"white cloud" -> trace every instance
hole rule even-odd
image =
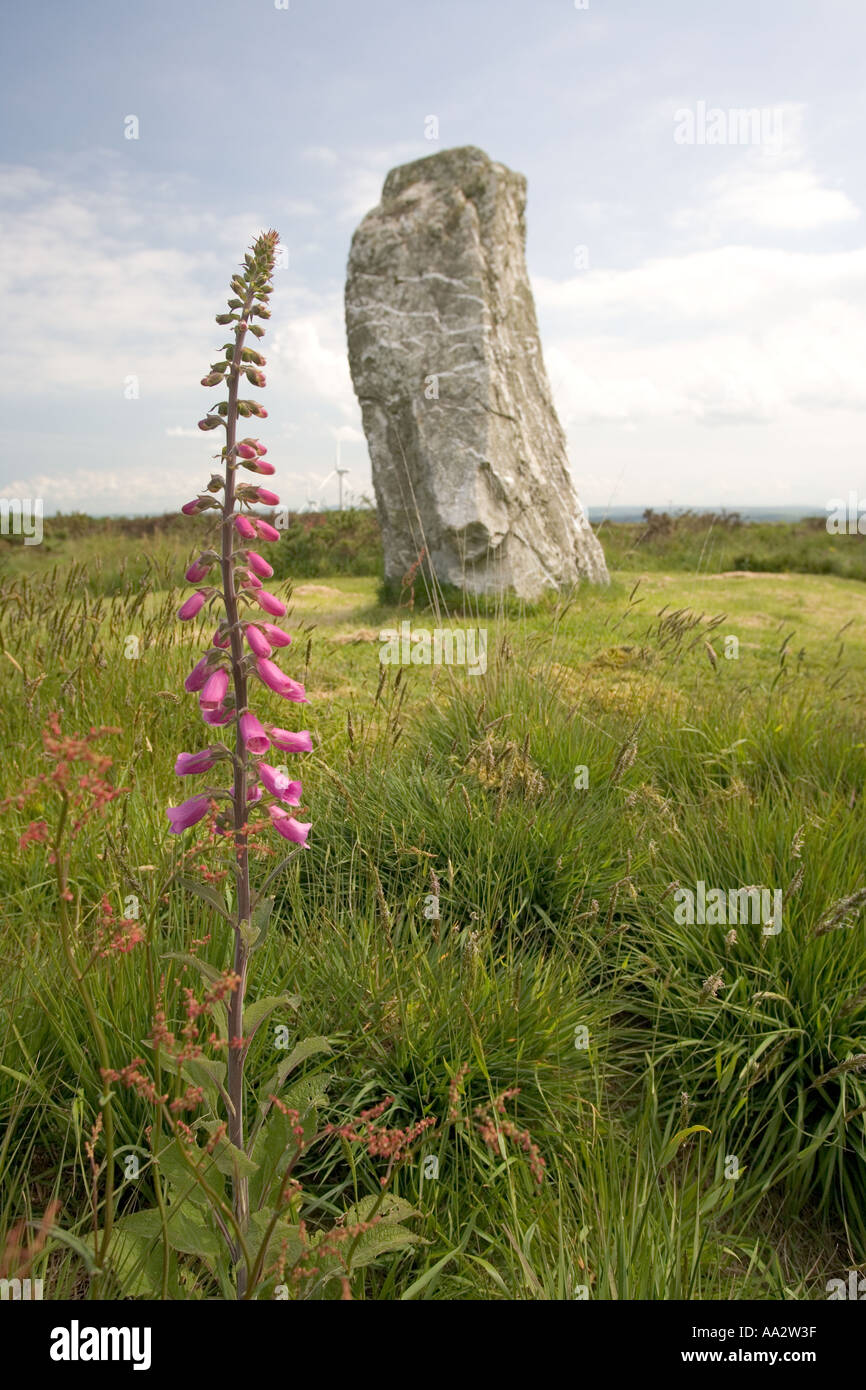
[[[337,407],[343,414],[357,419],[358,409],[351,382],[346,352],[341,295],[334,292],[321,296],[314,296],[308,293],[295,296],[286,313],[284,325],[275,331],[270,345],[269,359],[278,366],[283,381],[302,399],[314,399]]]
[[[793,412],[866,411],[866,379],[860,366],[866,358],[866,249],[842,253],[794,253],[742,247],[725,247],[681,257],[662,258],[631,270],[586,273],[561,284],[542,279],[534,283],[545,334],[545,356],[564,425],[603,421],[625,423],[686,419],[709,424],[789,420]]]
[[[729,234],[731,230],[749,228],[787,232],[804,231],[855,221],[860,217],[860,210],[843,190],[829,186],[811,161],[805,137],[807,108],[802,104],[788,103],[775,108],[783,138],[723,151],[716,147],[703,147],[700,152],[705,162],[723,158],[733,159],[733,165],[712,177],[705,186],[702,198],[695,205],[678,209],[672,214],[672,224],[678,231],[713,236]]]
[[[696,208],[679,210],[672,219],[675,229],[682,231],[703,231],[713,228],[750,225],[758,229],[793,231],[806,230],[858,220],[861,212],[843,191],[823,186],[814,170],[807,168],[772,168],[764,160],[753,160],[746,167],[726,173],[709,182],[706,205]]]
[[[50,511],[85,510],[136,514],[149,512],[156,513],[172,509],[180,497],[194,497],[201,489],[201,469],[190,465],[177,468],[149,468],[139,470],[77,469],[61,473],[40,473],[17,479],[3,486],[0,495],[9,497],[20,496],[41,497]]]

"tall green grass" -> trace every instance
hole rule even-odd
[[[256,960],[251,994],[299,993],[296,1031],[332,1039],[328,1117],[338,1121],[391,1094],[401,1121],[434,1114],[439,1127],[394,1183],[417,1208],[421,1244],[355,1275],[354,1297],[460,1299],[822,1297],[825,1280],[866,1257],[864,1169],[866,988],[863,915],[856,904],[832,927],[833,911],[865,884],[863,635],[855,628],[836,641],[849,590],[810,589],[818,611],[805,638],[786,643],[775,618],[749,629],[750,598],[740,590],[738,617],[718,623],[731,594],[705,585],[694,613],[643,596],[629,579],[611,592],[473,618],[489,627],[488,673],[474,678],[455,668],[380,669],[374,641],[332,642],[344,624],[392,625],[406,614],[375,604],[372,584],[358,588],[355,604],[296,643],[295,676],[308,662],[309,720],[318,741],[301,774],[315,827],[309,848],[279,878],[273,926]],[[106,832],[87,831],[75,843],[76,876],[86,903],[136,893],[170,997],[183,981],[169,955],[210,934],[205,957],[222,966],[226,947],[215,915],[172,882],[180,851],[165,835],[174,756],[204,741],[195,702],[180,691],[201,639],[173,619],[178,599],[154,565],[110,594],[89,592],[82,569],[6,577],[1,626],[3,797],[41,764],[39,731],[49,710],[61,707],[66,730],[110,724],[117,781],[131,790],[114,807]],[[40,846],[19,854],[16,837],[37,808],[5,815],[0,873],[0,1235],[60,1198],[62,1227],[81,1240],[89,1230],[89,1170],[84,1151],[101,1085],[82,1007],[65,974],[50,870]],[[786,890],[783,932],[765,937],[758,926],[678,926],[671,884],[757,885]],[[119,1067],[139,1053],[152,1023],[139,953],[95,968],[90,983]],[[313,1221],[378,1190],[380,1167],[337,1141],[307,1154],[300,1172]],[[540,1188],[516,1145],[490,1151],[471,1122],[473,1112],[509,1087],[520,1087],[508,1110],[547,1160]],[[55,1239],[39,1259],[52,1296],[88,1294],[75,1250]],[[117,1093],[118,1145],[146,1157],[147,1107],[127,1092]],[[139,1179],[119,1182],[122,1210],[152,1201],[147,1165]],[[756,640],[738,661],[724,661],[719,637],[732,627]],[[254,1084],[273,1066],[272,1041],[263,1029],[250,1060]],[[460,1120],[448,1120],[449,1084],[466,1067]],[[294,628],[312,628],[311,613],[299,605]]]

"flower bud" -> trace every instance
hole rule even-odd
[[[245,516],[241,514],[237,514],[234,518],[234,525],[239,534],[246,539],[255,539],[256,532],[251,521]]]
[[[209,431],[216,428],[224,422],[217,416],[209,415],[198,422],[198,428],[203,431]]]
[[[262,681],[276,693],[293,702],[304,703],[308,702],[303,685],[284,674],[274,663],[266,658],[258,658],[256,664],[256,671]]]
[[[274,506],[278,505],[280,500],[278,495],[267,489],[259,487],[256,490],[258,500],[266,505]]]
[[[205,603],[207,594],[199,590],[190,596],[184,603],[178,611],[177,617],[182,621],[187,621],[193,619],[201,610]]]
[[[250,623],[245,626],[245,637],[250,648],[256,656],[269,657],[272,653],[273,649],[261,630],[254,624]]]
[[[268,640],[273,646],[280,647],[286,647],[290,644],[292,640],[291,636],[280,628],[268,622],[262,622],[260,626]]]
[[[273,595],[263,589],[258,591],[255,596],[257,602],[263,611],[273,616],[281,617],[285,615],[287,610],[286,605]]]
[[[271,565],[260,555],[256,551],[249,550],[247,553],[247,562],[252,573],[263,578],[269,578],[273,576],[274,571]]]
[[[201,556],[199,559],[192,563],[187,570],[185,576],[186,580],[191,583],[199,583],[206,577],[211,567],[213,562],[205,562]]]
[[[246,460],[255,459],[257,456],[257,451],[251,444],[244,442],[236,446],[236,453],[238,457]]]
[[[205,387],[212,387],[220,384],[223,380],[223,376],[221,372],[213,372],[201,379],[201,385]]]
[[[254,520],[255,528],[260,538],[270,541],[278,541],[280,538],[280,532],[268,523],[258,518]]]
[[[184,686],[185,690],[191,693],[200,691],[204,686],[208,677],[209,671],[209,660],[208,656],[204,656],[199,661],[186,678],[184,682]]]

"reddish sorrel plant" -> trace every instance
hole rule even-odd
[[[84,1004],[91,1033],[102,1069],[108,1067],[109,1053],[106,1035],[90,990],[88,975],[96,961],[117,951],[126,952],[141,941],[141,932],[135,920],[116,920],[106,897],[98,928],[88,933],[84,928],[94,915],[83,907],[81,893],[73,891],[70,872],[71,844],[91,820],[102,818],[113,801],[128,790],[114,786],[107,778],[113,760],[93,746],[105,737],[121,731],[110,727],[91,728],[87,735],[63,735],[59,712],[51,712],[42,734],[43,749],[48,770],[34,774],[19,787],[14,795],[0,803],[0,814],[14,805],[20,811],[36,796],[45,805],[54,803],[57,812],[51,827],[44,818],[30,822],[18,840],[21,852],[30,845],[46,844],[56,884],[60,935],[69,976]],[[110,1094],[99,1100],[106,1155],[103,1232],[96,1238],[93,1267],[101,1270],[111,1237],[114,1211],[114,1124]]]

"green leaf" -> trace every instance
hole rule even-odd
[[[174,1140],[160,1151],[157,1157],[159,1171],[183,1199],[196,1205],[209,1206],[210,1200],[178,1151],[178,1141]],[[225,1197],[225,1184],[223,1175],[217,1168],[212,1158],[200,1150],[194,1150],[189,1154],[208,1186],[221,1197]]]
[[[303,1252],[304,1246],[299,1234],[297,1224],[290,1219],[281,1218],[277,1222],[268,1242],[267,1251],[262,1272],[267,1272],[269,1266],[279,1259],[285,1242],[286,1266],[289,1270]],[[251,1214],[249,1222],[249,1229],[253,1238],[250,1243],[257,1257],[261,1249],[272,1214],[265,1211],[258,1211]]]
[[[224,901],[211,886],[183,876],[178,876],[176,880],[179,884],[205,901],[212,907],[227,921],[232,922],[232,916],[228,910]]]
[[[218,981],[221,977],[221,972],[207,962],[187,953],[169,952],[164,954],[164,958],[177,961],[183,964],[194,967],[206,981],[212,983]]]
[[[203,1213],[184,1202],[168,1209],[166,1215],[166,1229],[170,1246],[177,1251],[207,1259],[215,1259],[221,1252],[221,1245],[216,1233],[207,1227]],[[159,1209],[153,1208],[121,1217],[116,1224],[115,1230],[126,1236],[145,1241],[156,1241],[161,1245],[164,1233]]]
[[[285,994],[270,996],[255,1001],[244,1011],[243,1024],[244,1036],[249,1044],[259,1027],[276,1008],[285,1006],[296,1010],[301,1002],[300,995]]]
[[[663,1151],[660,1167],[664,1167],[672,1161],[680,1147],[688,1138],[697,1133],[704,1133],[711,1134],[711,1130],[702,1125],[693,1125],[677,1132],[670,1140]]]
[[[197,1215],[195,1208],[185,1211],[180,1208],[169,1208],[168,1217],[169,1243],[174,1250],[210,1261],[219,1257],[224,1248],[216,1233],[206,1225],[204,1219]]]
[[[212,1005],[212,1015],[219,1034],[222,1039],[227,1042],[228,1038],[228,1008],[225,1000],[215,1000]]]
[[[227,1140],[223,1134],[218,1141],[212,1157],[215,1165],[220,1172],[230,1177],[238,1177],[249,1176],[257,1171],[258,1165],[245,1153]],[[219,1121],[209,1121],[204,1123],[202,1127],[210,1133],[214,1133],[221,1127]]]
[[[281,1179],[288,1161],[288,1151],[296,1152],[297,1139],[293,1132],[294,1127],[290,1118],[275,1106],[263,1124],[251,1149],[251,1157],[259,1166],[259,1171],[250,1179],[250,1202],[254,1209],[261,1207],[267,1199],[275,1179]]]
[[[325,1100],[328,1086],[331,1078],[329,1073],[315,1073],[298,1079],[280,1098],[287,1107],[298,1111],[300,1116],[304,1116],[311,1107],[317,1106]],[[259,1106],[262,1121],[271,1107],[269,1096],[279,1091],[282,1079],[277,1072],[272,1080],[261,1088]]]
[[[331,1053],[332,1049],[328,1038],[320,1035],[314,1035],[299,1042],[289,1055],[269,1077],[262,1086],[259,1093],[259,1108],[266,1111],[270,1103],[268,1099],[269,1095],[279,1091],[288,1075],[303,1061],[313,1055],[320,1053]]]
[[[322,1257],[322,1266],[326,1269],[334,1268],[335,1273],[344,1271],[348,1260],[350,1272],[370,1264],[383,1254],[426,1243],[423,1239],[400,1224],[401,1220],[421,1214],[402,1198],[388,1194],[383,1199],[372,1194],[346,1210],[341,1224],[350,1227],[373,1219],[377,1224],[360,1236],[344,1242],[339,1256]],[[310,1242],[314,1249],[328,1238],[328,1231],[319,1231]]]
[[[152,1299],[159,1297],[162,1289],[163,1257],[161,1246],[145,1238],[135,1236],[119,1228],[119,1222],[112,1235],[108,1256],[109,1264],[125,1296]]]
[[[186,1060],[182,1065],[182,1071],[193,1084],[201,1087],[214,1110],[217,1109],[218,1098],[222,1098],[228,1108],[234,1111],[225,1088],[226,1064],[222,1061],[204,1058]]]
[[[427,1243],[421,1237],[398,1224],[382,1222],[363,1234],[355,1247],[350,1260],[350,1272],[372,1263],[382,1254],[407,1248],[414,1245]]]
[[[275,900],[273,896],[268,897],[261,897],[256,903],[253,909],[251,921],[252,949],[260,949],[264,942],[268,929]]]
[[[379,1203],[375,1216],[395,1222],[421,1216],[421,1212],[406,1200],[394,1194],[387,1194],[383,1197],[373,1194],[362,1199],[348,1208],[343,1215],[343,1221],[350,1226],[368,1221]]]

